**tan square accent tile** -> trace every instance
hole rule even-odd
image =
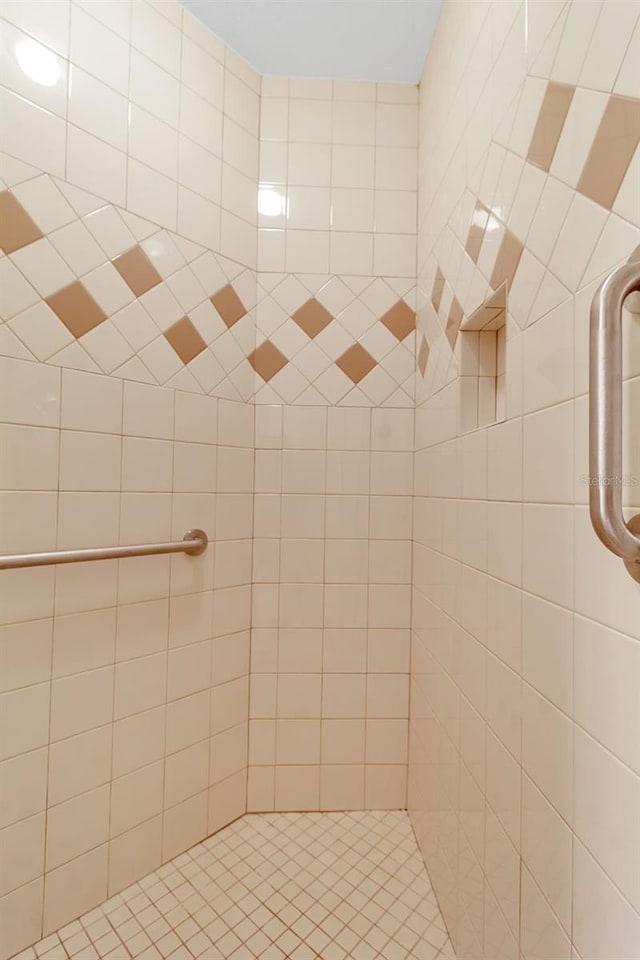
[[[512,282],[524,249],[522,242],[510,231],[506,230],[501,243],[490,281],[491,287],[495,290],[498,286],[505,281],[510,285]]]
[[[356,384],[360,382],[376,365],[376,361],[358,342],[351,347],[336,360],[336,365]]]
[[[271,380],[289,361],[274,344],[269,340],[267,340],[248,356],[248,361],[257,373],[267,382]]]
[[[106,320],[106,315],[80,281],[76,281],[46,298],[46,302],[64,324],[74,337],[79,338]]]
[[[465,249],[468,254],[475,264],[479,257],[482,244],[488,222],[491,215],[489,210],[479,201],[477,201],[474,211],[466,242]]]
[[[0,196],[0,247],[5,254],[9,254],[29,244],[42,238],[43,234],[35,223],[13,194],[8,191],[1,191]]]
[[[454,297],[449,313],[445,333],[452,349],[454,349],[459,330],[463,317],[463,310],[461,305],[458,300]]]
[[[424,377],[428,360],[430,350],[429,345],[425,337],[423,335],[418,354],[417,365],[422,377]]]
[[[187,364],[206,349],[206,343],[189,318],[185,316],[165,331],[164,336],[183,362]]]
[[[438,266],[434,280],[431,297],[431,301],[435,311],[437,313],[439,309],[444,288],[445,280],[444,276],[440,268]]]
[[[415,330],[415,313],[404,300],[400,300],[381,317],[381,321],[387,328],[399,341],[403,341],[411,332]]]
[[[246,315],[247,311],[241,301],[231,284],[228,284],[212,295],[210,299],[217,311],[228,328],[232,327],[233,325]]]
[[[640,100],[611,95],[604,113],[578,184],[578,191],[608,209],[612,207],[633,156],[640,140]]]
[[[547,86],[527,155],[527,160],[545,171],[549,171],[575,91],[575,87],[571,85],[550,81]]]
[[[163,281],[162,278],[142,248],[138,244],[113,260],[113,264],[132,291],[136,296],[140,296]]]
[[[332,322],[333,317],[325,307],[314,298],[310,298],[299,309],[292,314],[292,318],[305,333],[312,339],[314,338]]]

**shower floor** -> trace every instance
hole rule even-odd
[[[285,960],[346,960],[453,960],[454,955],[407,815],[401,811],[247,815],[166,864],[111,899],[19,955],[20,960],[108,960],[193,960]]]

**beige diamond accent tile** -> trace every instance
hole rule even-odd
[[[472,218],[465,247],[466,251],[475,264],[477,263],[479,256],[486,228],[490,215],[490,211],[479,201],[477,201]]]
[[[75,281],[46,298],[46,302],[64,324],[74,337],[79,338],[93,329],[106,320],[106,315],[102,309],[80,281]]]
[[[508,228],[504,233],[490,280],[491,287],[495,290],[505,281],[510,285],[513,279],[523,253],[524,247],[522,243]]]
[[[333,318],[331,314],[319,301],[314,298],[310,298],[297,310],[292,314],[292,318],[299,327],[306,333],[309,338],[313,339],[332,322]]]
[[[441,301],[445,283],[445,279],[440,267],[438,267],[435,276],[431,296],[431,301],[435,311],[438,312]]]
[[[285,367],[288,362],[287,358],[278,349],[271,341],[267,340],[253,351],[248,358],[249,363],[265,382],[269,382],[277,373]]]
[[[232,285],[228,284],[210,297],[211,301],[223,320],[227,327],[230,328],[244,316],[246,315],[247,311]]]
[[[394,306],[381,317],[381,322],[401,343],[415,328],[416,317],[415,313],[404,300],[399,300]]]
[[[336,365],[351,379],[354,384],[357,384],[377,365],[375,359],[357,342],[336,360]]]
[[[455,296],[450,309],[445,332],[447,338],[452,349],[454,349],[458,333],[463,317],[463,310],[461,305]]]
[[[24,208],[13,194],[7,190],[0,192],[0,247],[5,254],[9,254],[42,238],[43,234]]]
[[[122,278],[136,296],[140,296],[162,282],[162,278],[142,248],[138,245],[114,259],[112,263]]]
[[[423,335],[418,354],[417,365],[422,377],[424,378],[429,355],[429,345],[425,337]]]
[[[189,318],[185,316],[164,332],[164,337],[173,348],[184,364],[187,364],[206,349],[206,343]]]
[[[506,294],[507,286],[506,282],[500,285],[464,322],[464,329],[472,331],[495,330],[504,324],[506,305]]]

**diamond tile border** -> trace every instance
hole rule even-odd
[[[208,838],[102,904],[18,955],[17,960],[123,960],[132,956],[144,960],[286,960],[456,960],[406,811],[369,812],[248,815]]]
[[[411,407],[413,403],[415,384],[415,289],[411,281],[399,278],[264,274],[259,276],[257,318],[258,338],[269,340],[287,359],[287,365],[256,390],[256,403],[299,403]]]
[[[52,177],[29,169],[27,181],[16,180],[2,195],[16,215],[9,218],[9,234],[1,239],[10,252],[4,263],[13,290],[2,302],[6,349],[42,362],[255,403],[306,403],[411,407],[415,384],[415,283],[405,278],[308,275],[259,275],[228,259]],[[31,313],[44,293],[51,311],[38,329],[47,334],[35,343]],[[51,210],[57,211],[54,228]]]
[[[567,265],[567,251],[557,254],[566,220],[561,218],[545,261],[540,263],[524,241],[534,216],[533,208],[527,221],[511,228],[518,191],[525,178],[524,173],[514,182],[510,205],[501,197],[492,205],[491,198],[473,195],[469,189],[457,204],[435,248],[431,290],[427,295],[433,315],[423,307],[419,314],[415,364],[421,380],[428,380],[428,393],[445,385],[447,374],[439,349],[433,349],[441,333],[450,347],[449,362],[456,347],[458,328],[477,329],[491,322],[502,322],[499,316],[492,317],[487,309],[489,291],[518,290],[512,306],[517,324],[524,328],[567,299],[578,287],[587,260],[576,276]],[[587,197],[605,211],[612,211],[640,142],[640,100],[611,93],[591,143],[586,145],[579,176],[565,188]],[[525,166],[553,174],[554,159],[577,98],[575,85],[547,81],[524,156]],[[513,170],[522,168],[522,159],[509,147],[493,144],[481,158],[476,190],[482,195],[485,183],[496,184],[491,175],[484,181],[484,171],[490,169],[492,150],[501,153],[505,169],[509,156],[514,162]],[[592,244],[602,239],[596,223],[605,215],[593,207]],[[573,212],[576,223],[586,215],[584,206],[579,210],[574,195],[567,218]],[[459,223],[467,223],[464,237],[459,237]],[[588,277],[594,279],[603,270],[603,257],[599,269]],[[476,290],[474,300],[461,294]],[[458,290],[462,304],[452,296]],[[522,189],[532,190],[529,180]],[[451,279],[447,277],[448,264],[451,268]]]
[[[334,318],[330,312],[320,303],[314,298],[310,298],[299,308],[292,314],[292,318],[307,335],[310,339],[314,339],[320,333],[331,323]]]
[[[422,335],[418,352],[417,361],[417,366],[422,377],[424,378],[430,350],[428,342],[425,336]]]

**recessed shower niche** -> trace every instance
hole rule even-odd
[[[505,282],[494,292],[461,324],[459,338],[460,348],[460,433],[466,433],[503,421],[506,417],[505,393],[506,309],[507,287]]]

